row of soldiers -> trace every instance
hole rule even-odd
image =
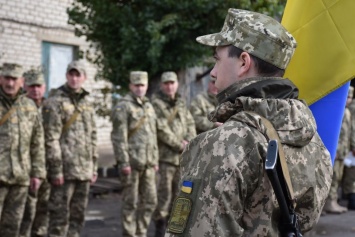
[[[346,166],[344,165],[344,161],[349,154],[349,153],[355,156],[355,100],[353,99],[354,89],[351,85],[348,92],[348,93],[344,115],[342,120],[342,124],[337,148],[336,155],[333,167],[333,177],[329,194],[323,209],[323,214],[330,213],[339,214],[347,212],[349,210],[355,210],[355,163],[350,163]],[[340,206],[337,200],[341,199],[338,196],[339,189],[341,186],[341,191],[344,197],[347,199],[348,203],[347,207]]]
[[[152,96],[151,103],[146,96],[148,85],[148,73],[141,71],[131,71],[130,76],[129,93],[120,100],[112,111],[113,130],[111,135],[115,156],[124,186],[122,212],[123,237],[147,236],[147,228],[153,218],[156,228],[155,237],[164,236],[170,209],[174,195],[178,190],[180,163],[180,156],[190,140],[196,136],[196,132],[200,133],[222,125],[217,122],[213,123],[208,120],[207,116],[209,112],[213,111],[217,103],[216,96],[217,92],[214,79],[209,80],[208,91],[197,96],[192,102],[189,110],[185,102],[178,94],[178,79],[175,72],[165,72],[161,75],[160,90]],[[156,176],[160,177],[156,188]]]
[[[4,63],[0,71],[0,216],[0,237],[57,236],[64,236],[79,237],[84,223],[85,209],[87,205],[90,183],[96,182],[97,174],[97,142],[94,110],[88,98],[88,92],[81,88],[86,79],[86,72],[84,66],[81,62],[75,61],[68,65],[66,73],[66,83],[59,88],[51,90],[47,99],[43,98],[45,87],[43,75],[39,70],[33,69],[23,73],[23,68],[17,64]],[[27,92],[23,91],[23,82]]]

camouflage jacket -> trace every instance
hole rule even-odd
[[[29,186],[30,177],[35,177],[43,179],[46,177],[43,128],[41,122],[41,117],[34,102],[26,97],[24,94],[19,94],[17,98],[13,100],[7,97],[0,88],[0,119],[4,117],[11,108],[16,108],[9,118],[0,127],[0,182],[8,184],[22,185]]]
[[[217,104],[217,100],[215,96],[211,94],[209,94],[205,92],[198,95],[191,101],[190,110],[195,122],[196,130],[198,134],[209,130],[215,127],[213,122],[212,124],[212,122],[208,120],[208,114],[213,111],[215,110]]]
[[[336,155],[336,159],[343,160],[348,154],[350,150],[351,127],[351,117],[350,110],[347,108],[345,108],[344,115],[343,114],[342,124],[339,137]]]
[[[351,126],[350,145],[350,150],[354,150],[355,148],[355,99],[353,99],[349,106],[347,108],[349,109],[350,113],[351,124],[350,128]]]
[[[96,125],[94,115],[94,109],[88,98],[89,93],[84,90],[80,93],[73,93],[65,84],[61,87],[51,91],[48,99],[44,102],[43,109],[43,121],[45,132],[45,142],[46,154],[49,176],[52,179],[62,176],[66,179],[71,180],[90,180],[97,171],[97,160],[98,156],[96,143],[97,143]],[[68,128],[64,129],[75,112],[78,111],[78,115]]]
[[[153,107],[147,98],[141,100],[129,93],[119,101],[113,110],[112,115],[113,129],[111,134],[111,138],[114,150],[115,156],[119,166],[120,167],[130,166],[135,169],[141,170],[148,166],[158,165],[158,150],[156,128],[156,116]]]
[[[180,182],[182,189],[174,203],[169,222],[168,230],[183,230],[182,234],[169,233],[165,236],[191,236],[195,237],[210,236],[230,237],[243,236],[279,236],[278,227],[280,215],[278,204],[271,185],[264,169],[264,163],[268,141],[266,137],[266,129],[260,119],[260,115],[268,119],[277,131],[283,146],[297,203],[296,211],[299,217],[299,223],[302,232],[306,232],[316,224],[329,191],[332,178],[332,169],[330,155],[316,131],[316,124],[311,112],[305,104],[298,100],[298,90],[289,80],[277,78],[250,78],[234,84],[225,90],[218,94],[219,105],[211,116],[211,120],[224,123],[222,126],[199,135],[191,141],[182,155],[181,166],[182,177]],[[183,191],[186,185],[184,181],[191,184],[192,190]],[[246,111],[252,111],[259,115],[252,115]],[[191,210],[183,209],[191,204]]]
[[[185,140],[189,141],[196,136],[195,124],[191,114],[187,108],[185,103],[179,96],[175,100],[171,100],[161,92],[159,92],[153,96],[152,103],[156,113],[158,119],[157,126],[158,143],[159,151],[159,162],[163,162],[178,166],[180,162],[180,160],[182,141]]]

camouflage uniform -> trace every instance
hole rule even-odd
[[[295,210],[298,215],[300,228],[302,233],[312,228],[317,222],[329,191],[332,174],[330,155],[316,131],[316,124],[312,113],[305,104],[298,100],[298,89],[291,81],[278,77],[257,77],[258,73],[247,71],[256,76],[248,78],[240,76],[235,82],[221,91],[217,96],[219,105],[211,115],[210,121],[224,123],[219,127],[201,134],[191,141],[182,155],[181,164],[181,190],[174,202],[166,236],[234,236],[279,236],[280,210],[273,189],[264,169],[264,160],[266,156],[268,141],[265,126],[261,120],[261,116],[269,120],[277,132],[280,139],[289,171],[297,205]],[[212,46],[233,45],[281,69],[285,69],[295,49],[295,42],[291,35],[275,20],[264,15],[243,10],[229,9],[222,32],[197,38],[198,42]],[[225,79],[217,77],[217,81]]]
[[[43,108],[43,121],[45,132],[45,144],[48,169],[48,178],[51,180],[61,177],[65,180],[63,185],[51,185],[51,190],[49,202],[49,211],[50,215],[49,228],[49,236],[79,236],[84,223],[84,213],[87,205],[90,183],[93,176],[97,171],[97,157],[98,157],[96,144],[97,140],[95,119],[94,118],[94,109],[88,98],[89,93],[83,89],[78,93],[74,93],[66,84],[59,88],[51,91],[49,97],[45,102]],[[68,121],[72,119],[74,113],[79,114],[68,128]]]
[[[342,186],[344,194],[348,195],[349,197],[349,201],[348,206],[349,209],[354,210],[355,208],[355,167],[351,166],[353,167],[344,167],[344,170]],[[348,108],[349,108],[350,114],[351,125],[350,144],[350,151],[354,151],[355,149],[355,100],[353,99],[351,103]],[[352,198],[349,196],[353,196],[353,198]]]
[[[44,179],[39,188],[36,192],[29,191],[27,198],[24,214],[21,225],[20,230],[20,237],[41,236],[46,236],[48,227],[49,218],[48,207],[48,203],[50,192],[50,185],[47,179]],[[27,86],[36,85],[41,85],[45,84],[43,75],[40,71],[32,69],[24,73],[25,83]],[[42,114],[42,104],[37,104],[37,108],[40,114]],[[46,99],[42,98],[42,103]]]
[[[123,204],[122,205],[122,214],[123,236],[146,236],[149,224],[157,203],[157,197],[155,179],[156,178],[154,166],[158,166],[158,151],[156,133],[156,116],[153,108],[146,96],[142,99],[136,97],[133,93],[129,93],[119,101],[112,113],[113,130],[111,135],[115,156],[120,170],[124,167],[131,166],[131,172],[129,175],[121,174],[125,186],[122,195]],[[146,73],[140,72],[132,72],[131,76],[136,73],[140,76],[145,75],[147,77]]]
[[[203,132],[207,131],[215,127],[214,123],[208,120],[208,114],[214,110],[217,104],[217,100],[215,95],[205,92],[198,95],[191,101],[190,110],[191,113],[194,119],[196,128],[196,132],[199,134]]]
[[[0,119],[12,108],[16,109],[0,127],[0,223],[0,236],[5,237],[12,237],[18,235],[25,206],[30,178],[38,178],[42,179],[46,178],[43,129],[40,120],[40,116],[34,103],[23,94],[19,93],[16,98],[9,98],[0,87]],[[2,76],[9,76],[17,78],[22,77],[22,73],[18,66],[14,68],[9,64],[4,64]]]
[[[181,149],[182,141],[185,140],[189,141],[196,136],[195,124],[192,116],[185,103],[177,94],[174,100],[170,99],[160,91],[153,96],[152,103],[157,115],[158,121],[157,132],[158,136],[159,158],[159,168],[160,182],[158,188],[158,203],[156,211],[154,215],[154,220],[167,219],[169,212],[171,203],[177,191],[177,187],[179,179],[179,170]],[[171,115],[176,111],[175,116]]]

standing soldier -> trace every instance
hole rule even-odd
[[[5,237],[12,237],[18,235],[22,218],[24,212],[28,189],[32,192],[36,192],[40,185],[40,179],[46,178],[43,132],[40,116],[34,103],[23,94],[21,88],[23,84],[22,67],[16,64],[9,64],[5,63],[0,74],[0,173],[0,236]]]
[[[122,210],[123,237],[132,237],[136,236],[143,237],[147,236],[147,230],[157,203],[157,199],[155,179],[156,173],[158,169],[158,151],[156,133],[156,117],[154,109],[148,99],[145,97],[148,86],[148,76],[147,72],[137,71],[132,71],[130,75],[129,93],[119,101],[112,114],[113,130],[111,135],[115,156],[125,185],[122,196],[123,201]]]
[[[177,75],[173,72],[165,72],[162,74],[160,86],[161,90],[155,95],[152,101],[158,120],[157,127],[159,154],[159,165],[160,183],[158,189],[158,204],[154,215],[154,219],[156,223],[156,237],[160,236],[164,236],[171,203],[177,191],[179,179],[180,154],[188,143],[189,140],[196,136],[195,124],[191,114],[187,108],[185,103],[177,93],[178,87],[178,82]]]
[[[353,87],[350,87],[349,90],[345,109],[342,121],[341,131],[340,132],[336,155],[333,167],[333,176],[329,194],[323,209],[325,212],[338,214],[342,213],[347,212],[347,208],[343,207],[338,204],[338,191],[339,185],[342,181],[343,177],[344,165],[344,159],[348,154],[350,150],[351,126],[351,116],[350,111],[348,107],[352,100],[353,94]]]
[[[208,120],[208,114],[213,111],[214,111],[218,103],[216,96],[217,92],[217,88],[215,86],[215,78],[211,78],[208,84],[208,88],[207,92],[204,92],[198,95],[191,101],[190,110],[191,113],[194,119],[196,128],[196,132],[199,134],[201,133],[217,127],[221,125],[223,123],[216,122],[212,122]]]
[[[20,237],[27,237],[34,236],[38,237],[47,235],[48,223],[48,216],[49,218],[48,209],[48,201],[50,193],[50,185],[46,179],[44,179],[40,186],[38,192],[33,192],[29,190],[23,219],[21,224],[20,233]],[[27,93],[27,97],[34,101],[40,114],[42,113],[42,107],[44,100],[44,95],[46,88],[43,73],[39,70],[32,69],[24,73],[25,85],[25,89]]]
[[[344,167],[344,171],[342,183],[343,193],[347,196],[348,200],[348,209],[351,210],[355,210],[355,168],[354,164],[350,164],[350,166],[346,166]],[[350,115],[351,119],[351,125],[350,144],[350,150],[352,153],[354,157],[355,155],[355,99],[353,99],[349,106]]]
[[[90,183],[95,183],[97,176],[97,150],[96,145],[97,139],[94,115],[94,109],[88,99],[89,93],[82,88],[82,86],[86,79],[86,73],[83,64],[78,61],[73,61],[68,65],[66,75],[67,83],[51,92],[49,97],[44,104],[43,111],[43,122],[45,130],[45,144],[49,178],[51,185],[51,191],[49,203],[49,211],[50,215],[49,226],[49,236],[63,236],[78,237],[83,226],[84,222],[84,213],[88,202],[88,198]]]

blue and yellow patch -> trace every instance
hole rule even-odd
[[[181,189],[182,192],[190,194],[192,192],[193,182],[189,181],[185,181],[187,180],[183,181]]]

